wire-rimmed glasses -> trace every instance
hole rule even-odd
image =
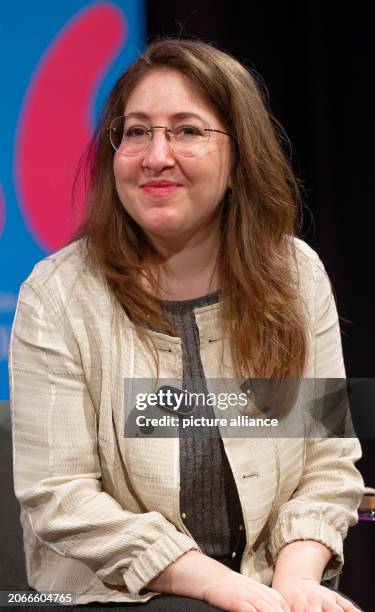
[[[221,130],[212,128],[199,118],[189,116],[189,120],[180,121],[171,127],[161,126],[148,126],[133,117],[126,118],[126,114],[113,119],[110,124],[108,130],[113,148],[121,154],[127,156],[136,156],[145,152],[153,138],[154,129],[164,129],[166,137],[170,145],[176,154],[189,157],[200,155],[204,151],[208,144],[212,132],[216,132],[224,134],[231,137],[230,134]]]

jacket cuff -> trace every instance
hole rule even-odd
[[[130,594],[134,595],[138,595],[140,590],[145,589],[147,584],[154,578],[160,574],[166,567],[175,561],[183,554],[190,550],[200,550],[198,545],[191,538],[177,531],[175,533],[166,535],[157,540],[154,544],[142,553],[137,556],[123,576],[126,586]]]
[[[329,580],[341,572],[344,563],[343,552],[343,539],[341,533],[333,527],[322,520],[310,516],[308,520],[291,515],[284,515],[279,518],[272,533],[269,543],[269,551],[275,564],[280,551],[283,546],[297,540],[313,540],[321,543],[328,547],[331,551],[333,556],[328,563],[323,573],[322,580]]]

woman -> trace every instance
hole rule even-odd
[[[144,436],[124,437],[125,414],[129,407],[129,388],[135,379],[179,380],[182,388],[207,393],[210,379],[237,378],[245,383],[252,377],[269,379],[345,378],[337,314],[329,282],[318,256],[303,242],[294,237],[299,200],[297,185],[252,75],[232,57],[202,42],[164,40],[152,43],[118,81],[109,98],[91,148],[87,217],[75,242],[38,264],[22,287],[12,336],[11,373],[15,457],[15,490],[20,502],[29,585],[38,590],[75,591],[78,605],[93,602],[143,603],[146,609],[260,611],[302,610],[351,611],[356,608],[344,597],[320,584],[340,572],[343,563],[342,544],[349,525],[355,524],[364,484],[353,463],[361,456],[357,439],[222,437],[218,426],[207,439],[179,430],[179,439]]]

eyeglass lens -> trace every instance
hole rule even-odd
[[[154,136],[154,130],[159,129],[163,129],[168,140],[175,152],[185,156],[194,156],[199,154],[206,146],[208,142],[210,134],[205,123],[197,118],[190,118],[186,121],[178,123],[167,129],[161,126],[157,126],[153,127],[142,123],[138,120],[122,116],[115,118],[111,123],[110,130],[110,138],[113,147],[123,155],[138,155],[142,153],[146,150]]]

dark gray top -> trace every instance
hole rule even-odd
[[[237,557],[242,553],[244,545],[243,517],[237,490],[218,427],[205,430],[199,427],[179,428],[180,450],[180,504],[181,516],[186,526],[205,554],[216,557],[230,556]],[[190,392],[199,393],[207,393],[207,387],[200,355],[200,344],[199,333],[194,314],[194,308],[217,303],[219,299],[219,291],[205,296],[189,300],[163,302],[166,313],[182,343],[183,375],[182,387]],[[198,403],[194,410],[194,416],[215,417],[212,406],[203,406]]]

